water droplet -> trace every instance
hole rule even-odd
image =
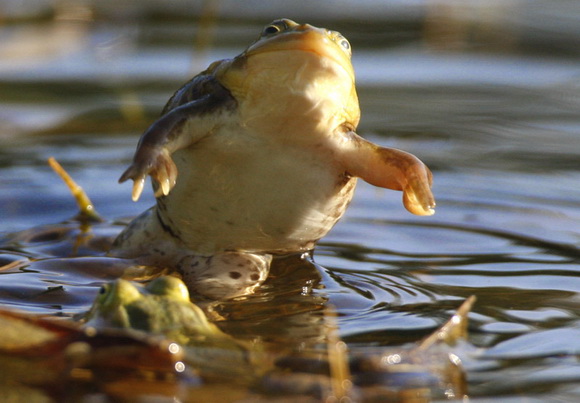
[[[168,351],[173,354],[176,354],[180,352],[181,348],[177,343],[171,343],[168,347]]]
[[[185,364],[183,362],[179,361],[177,362],[176,362],[174,367],[176,371],[180,373],[185,371]]]

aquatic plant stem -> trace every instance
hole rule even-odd
[[[77,184],[57,161],[54,157],[50,157],[47,162],[57,174],[66,184],[76,201],[79,211],[78,218],[82,221],[103,221],[99,214],[97,212],[92,202],[82,187]]]

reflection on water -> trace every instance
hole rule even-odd
[[[196,10],[160,13],[153,5],[125,8],[121,25],[112,23],[110,4],[69,18],[38,20],[35,11],[19,11],[22,20],[1,27],[0,62],[0,208],[3,234],[69,219],[75,212],[74,201],[44,161],[54,155],[89,193],[102,215],[111,220],[136,215],[154,202],[150,194],[137,204],[130,202],[130,188],[115,183],[132,154],[138,135],[155,117],[171,92],[209,61],[238,54],[265,22],[282,15],[339,30],[352,41],[362,110],[360,133],[378,143],[405,149],[421,157],[433,169],[438,208],[433,218],[411,218],[401,206],[400,195],[361,184],[348,214],[314,252],[314,264],[291,260],[281,264],[260,292],[244,301],[224,303],[221,309],[225,330],[242,336],[259,334],[269,339],[315,339],[323,307],[336,306],[341,336],[353,346],[396,346],[421,339],[440,324],[471,294],[478,297],[470,323],[470,342],[482,350],[462,358],[468,370],[469,396],[490,396],[499,401],[510,395],[573,401],[578,398],[579,310],[580,141],[580,70],[578,47],[580,40],[580,7],[574,2],[504,2],[487,7],[481,2],[428,1],[380,7],[364,0],[357,11],[320,12],[325,5],[313,4],[309,18],[286,9],[282,3],[252,11],[229,8],[224,0],[218,12],[225,19],[235,11],[239,17],[220,24],[215,32],[216,47],[205,52],[203,61],[191,55]],[[34,238],[5,239],[0,264],[10,266],[1,273],[0,296],[1,304],[35,312],[69,316],[87,310],[100,284],[123,273],[126,268],[102,258],[82,257],[99,255],[122,226],[108,223],[93,226],[87,233],[72,222],[57,231],[33,232]],[[357,20],[369,7],[376,12]],[[75,239],[90,242],[75,248]],[[80,256],[63,261],[58,256]]]

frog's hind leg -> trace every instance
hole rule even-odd
[[[258,254],[243,252],[223,252],[209,256],[189,255],[180,260],[177,267],[190,291],[194,294],[199,294],[214,299],[226,299],[249,294],[255,291],[265,280],[268,275],[272,256],[267,254]]]

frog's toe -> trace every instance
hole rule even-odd
[[[199,294],[212,299],[226,299],[249,294],[255,291],[265,280],[268,274],[272,256],[239,252],[224,252],[210,256],[187,256],[178,263],[178,270],[181,274],[185,283],[192,294]]]
[[[132,193],[132,200],[137,201],[141,195],[147,175],[150,175],[159,185],[155,196],[167,195],[174,186],[176,182],[177,174],[177,168],[168,151],[164,149],[152,148],[143,147],[139,149],[134,158],[133,162],[121,176],[118,183],[122,183],[130,179],[134,181]]]
[[[410,186],[404,190],[403,197],[403,204],[408,211],[416,215],[433,215],[435,212],[435,206],[436,204],[433,196],[429,188],[412,189]]]
[[[168,153],[162,153],[158,159],[156,164],[150,175],[156,180],[159,185],[154,197],[167,196],[176,183],[177,173],[177,168],[175,164]]]
[[[139,168],[134,164],[133,164],[127,168],[121,176],[118,183],[122,183],[130,179],[134,181],[132,189],[132,200],[136,202],[139,198],[143,190],[146,177],[146,173],[141,173]]]
[[[417,215],[433,215],[435,212],[435,199],[431,190],[432,181],[432,173],[423,163],[412,166],[412,172],[407,174],[407,183],[403,190],[403,203],[406,209],[410,212]]]

